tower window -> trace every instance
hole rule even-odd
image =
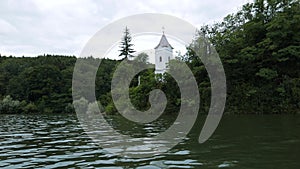
[[[159,61],[162,62],[162,57],[160,55]]]
[[[170,55],[168,58],[168,61],[170,61]]]

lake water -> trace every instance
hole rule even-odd
[[[148,158],[136,159],[124,158],[112,155],[107,153],[97,146],[85,133],[81,127],[75,115],[51,115],[44,114],[40,115],[0,115],[0,168],[136,168],[140,169],[173,168],[213,168],[276,169],[300,169],[300,116],[286,115],[272,115],[260,116],[248,115],[238,116],[228,115],[223,117],[219,126],[214,134],[208,141],[203,144],[198,144],[197,142],[200,130],[203,124],[204,116],[200,118],[190,133],[187,138],[168,152],[163,154]],[[172,116],[166,116],[152,124],[141,126],[134,124],[130,124],[125,120],[117,116],[114,116],[107,120],[117,128],[121,128],[124,133],[132,136],[139,137],[139,133],[150,137],[166,129],[174,120]]]

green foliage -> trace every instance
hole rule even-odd
[[[261,68],[257,74],[256,72],[256,76],[262,77],[263,78],[269,80],[276,78],[278,76],[277,71],[272,70],[267,68]]]
[[[139,54],[135,57],[135,59],[133,60],[144,63],[148,63],[149,59],[149,57],[146,53],[143,52]]]
[[[13,112],[32,113],[74,113],[74,109],[72,103],[72,81],[73,71],[76,59],[75,57],[59,56],[45,55],[31,58],[27,57],[22,58],[1,56],[0,61],[0,101],[5,98],[2,97],[9,95],[13,98],[20,101],[20,106]],[[96,84],[96,89],[95,89],[97,97],[103,98],[110,90],[111,75],[118,61],[113,60],[103,59],[97,73]],[[94,58],[84,58],[87,60],[91,60],[92,63],[96,63]],[[1,113],[13,113],[10,108],[8,111],[1,111]],[[106,106],[110,101],[109,96],[106,101]]]
[[[206,35],[216,48],[222,60],[226,72],[228,97],[227,98],[226,113],[298,113],[300,108],[299,104],[294,101],[298,96],[299,85],[294,84],[300,75],[299,45],[300,41],[300,4],[298,0],[289,0],[285,1],[275,0],[258,0],[253,3],[245,4],[242,9],[235,14],[228,15],[221,23],[217,23],[211,26],[204,26],[199,30]],[[202,72],[198,65],[191,65],[192,70],[199,70],[198,75]]]
[[[113,102],[111,102],[106,106],[105,111],[105,113],[109,114],[113,114],[117,113],[117,110],[114,105]]]
[[[5,98],[1,101],[0,102],[0,113],[4,114],[5,113],[19,113],[20,111],[20,102],[16,100],[15,99],[14,101],[12,97],[8,95],[9,96],[3,97]]]
[[[92,102],[94,103],[90,103],[88,104],[87,113],[94,114],[100,113],[99,110],[100,110],[98,106],[98,103],[96,102]]]
[[[82,97],[83,98],[81,98],[78,100],[73,101],[73,104],[74,106],[80,113],[87,112],[88,108],[88,104],[89,104],[87,99],[86,99]]]
[[[38,110],[37,106],[33,103],[32,102],[30,103],[25,106],[24,105],[23,111],[27,113],[37,113],[38,111]]]
[[[121,42],[120,47],[122,49],[118,50],[122,53],[119,54],[120,57],[124,56],[124,59],[129,59],[127,58],[132,57],[132,53],[134,53],[135,52],[132,47],[134,46],[131,42],[132,39],[128,28],[126,26],[124,33],[124,35]]]

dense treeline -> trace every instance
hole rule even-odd
[[[201,100],[201,112],[208,113],[210,101],[210,82],[204,66],[191,47],[201,42],[197,40],[205,36],[212,42],[204,49],[208,49],[212,45],[217,49],[225,70],[227,81],[227,94],[226,113],[256,113],[268,114],[273,113],[300,113],[300,107],[300,25],[300,4],[298,0],[257,0],[253,3],[245,4],[241,10],[224,18],[222,22],[211,25],[203,26],[199,31],[193,44],[187,48],[188,52],[176,59],[186,62],[197,79]],[[66,112],[74,112],[72,104],[72,76],[76,58],[72,57],[47,55],[33,58],[24,57],[20,58],[0,56],[0,113],[19,113],[53,112],[57,113]],[[167,74],[159,80],[155,77],[153,68],[140,73],[140,85],[138,85],[138,75],[132,80],[130,88],[130,98],[134,106],[140,110],[147,110],[150,106],[148,101],[150,91],[158,88],[164,91],[168,100],[166,112],[171,113],[178,112],[181,101],[178,87],[174,79]],[[104,59],[98,70],[96,80],[96,97],[101,103],[101,109],[107,113],[115,113],[116,111],[110,92],[112,75],[120,61]],[[79,98],[75,103],[79,105],[88,105],[89,99]],[[88,111],[89,106],[82,107]],[[128,61],[129,68],[132,63]],[[90,106],[96,106],[93,102]],[[93,60],[95,58],[85,58]]]
[[[201,31],[208,36],[218,51],[222,59],[225,69],[228,86],[228,101],[227,112],[240,113],[294,113],[299,112],[300,106],[300,36],[300,0],[256,0],[255,3],[250,3],[243,6],[242,10],[236,13],[225,17],[223,22],[210,26],[203,27]]]
[[[10,57],[0,56],[0,113],[39,113],[37,112],[55,113],[74,112],[72,101],[72,78],[74,66],[76,62],[76,58],[73,56],[71,57],[65,56],[43,55],[45,56],[31,57],[24,57],[20,58],[16,57]],[[96,82],[97,86],[96,91],[98,95],[103,95],[109,92],[110,88],[110,81],[111,73],[114,68],[117,61],[104,59],[102,62],[102,66],[99,68]],[[95,58],[86,58],[90,60]]]
[[[72,69],[76,59],[75,57],[52,56],[48,55],[46,56],[41,56],[34,58],[30,58],[24,57],[20,58],[10,57],[0,57],[0,95],[3,99],[0,109],[1,113],[36,112],[62,112],[68,111],[69,106],[72,110],[71,102],[72,104],[71,89],[71,85]],[[12,103],[14,103],[14,109],[10,109]]]

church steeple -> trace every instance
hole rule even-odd
[[[154,49],[156,49],[160,47],[168,47],[172,49],[174,48],[169,44],[169,43],[164,33],[164,32],[163,30],[163,34],[159,43]]]
[[[162,74],[166,72],[169,68],[169,63],[170,59],[173,59],[173,48],[168,41],[164,33],[164,27],[163,29],[162,36],[158,45],[154,48],[155,50],[155,73],[158,74]]]

